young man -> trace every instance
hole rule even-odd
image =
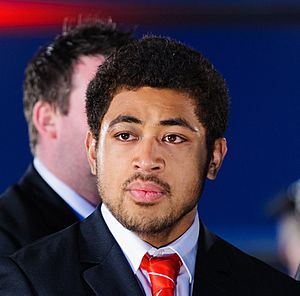
[[[113,22],[90,21],[76,26],[60,35],[49,45],[40,49],[27,66],[24,84],[24,110],[28,125],[31,149],[34,156],[33,164],[28,169],[19,183],[8,189],[0,198],[0,255],[9,255],[21,247],[39,238],[60,230],[89,215],[100,201],[96,185],[96,179],[90,172],[83,143],[88,128],[85,110],[85,94],[88,83],[94,75],[99,65],[117,48],[131,40],[130,34],[118,30]]]
[[[98,189],[103,203],[91,216],[61,232],[23,249],[6,259],[0,260],[0,295],[21,291],[22,295],[131,295],[178,295],[182,296],[251,295],[299,295],[299,286],[297,282],[238,250],[210,232],[199,219],[197,212],[198,201],[204,186],[205,178],[215,179],[227,151],[226,142],[223,136],[227,125],[228,95],[224,80],[201,54],[179,43],[165,38],[147,37],[123,47],[103,64],[90,84],[87,93],[87,110],[89,130],[86,140],[87,153],[92,173],[97,176]]]

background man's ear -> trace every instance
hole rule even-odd
[[[33,122],[35,127],[40,135],[46,137],[53,139],[57,138],[57,116],[55,108],[48,103],[48,102],[39,101],[34,105],[33,112]]]
[[[96,139],[95,139],[90,131],[88,131],[86,136],[85,143],[86,150],[87,154],[88,161],[91,169],[91,173],[94,175],[96,175],[96,166],[97,154]]]
[[[225,138],[218,138],[215,142],[214,144],[212,156],[211,160],[209,164],[207,176],[208,179],[213,180],[215,179],[227,152],[227,143]]]

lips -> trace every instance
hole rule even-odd
[[[165,193],[164,189],[160,186],[152,182],[135,181],[129,184],[126,189],[131,195],[134,200],[139,203],[154,203],[160,200],[165,194]]]

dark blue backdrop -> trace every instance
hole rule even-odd
[[[181,27],[141,27],[137,29],[137,36],[150,32],[175,37],[201,51],[215,64],[216,68],[224,74],[230,89],[232,104],[231,108],[230,127],[227,133],[229,151],[217,180],[213,182],[208,182],[200,204],[200,212],[208,226],[243,249],[255,253],[274,252],[275,242],[274,224],[267,219],[264,210],[266,202],[291,182],[300,177],[300,123],[299,119],[300,77],[300,27],[294,26],[281,27],[277,26],[260,27],[256,26],[235,26],[193,27],[188,25]],[[24,69],[27,62],[40,45],[50,41],[54,35],[50,33],[46,36],[0,36],[0,57],[1,61],[0,82],[1,95],[0,106],[1,113],[0,120],[1,141],[0,145],[0,192],[18,179],[31,159],[28,145],[26,125],[22,113],[22,82]]]

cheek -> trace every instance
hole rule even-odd
[[[173,163],[177,168],[173,167],[172,171],[176,174],[176,178],[183,189],[184,185],[186,187],[194,186],[200,182],[198,181],[204,178],[206,163],[206,150],[200,149],[194,149],[197,147],[192,147],[186,150],[184,154]]]
[[[86,121],[81,118],[77,117],[77,118],[72,114],[67,115],[69,116],[64,116],[61,121],[60,124],[60,132],[63,136],[68,138],[71,142],[76,143],[80,143],[80,145],[84,145],[84,142],[88,128]],[[76,149],[76,146],[72,148]]]
[[[177,166],[177,170],[178,170],[183,173],[181,174],[186,174],[187,171],[191,173],[195,171],[198,171],[206,162],[206,151],[205,149],[201,149],[195,145],[189,145],[191,146],[187,146],[183,149],[178,149],[174,151],[172,149],[168,150],[167,156],[169,165],[173,167]]]
[[[121,182],[122,176],[124,183],[126,176],[126,172],[129,167],[129,158],[130,158],[128,150],[124,153],[120,148],[113,145],[110,141],[104,140],[99,144],[98,155],[98,162],[100,170],[103,175],[105,179],[109,179],[113,182]]]
[[[197,186],[199,179],[200,175],[199,174],[199,170],[189,167],[185,167],[184,169],[180,169],[177,174],[176,177],[177,182],[176,182],[175,186],[177,187],[177,190],[183,192],[183,193],[190,190],[194,190],[195,186]]]

